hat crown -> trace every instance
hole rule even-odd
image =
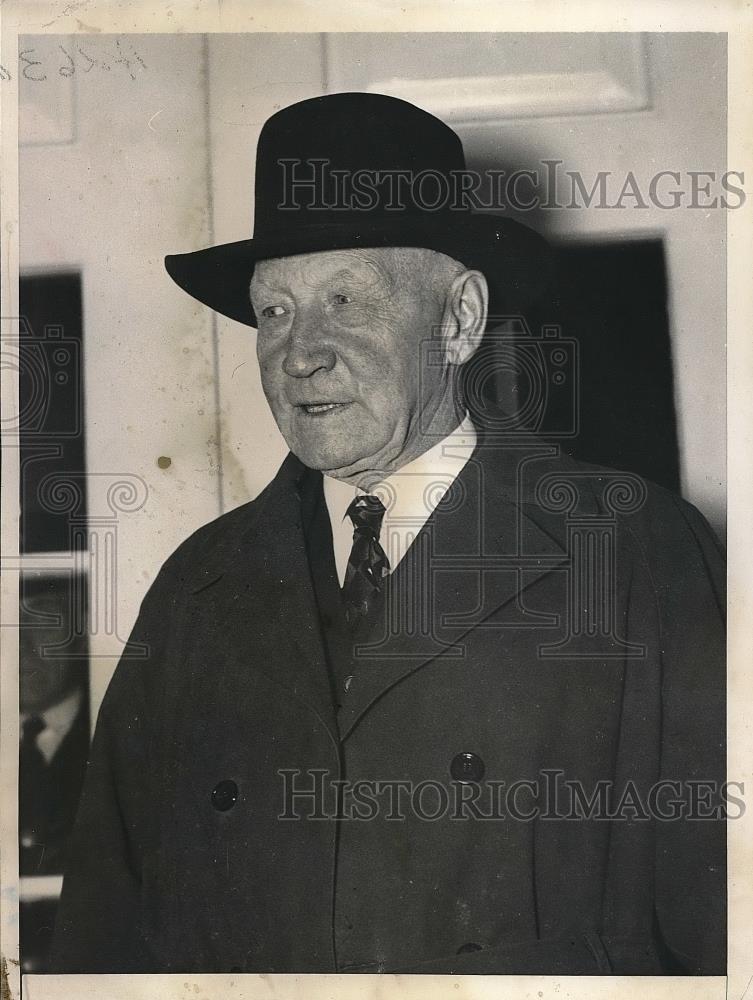
[[[272,227],[341,221],[344,209],[367,212],[370,220],[404,210],[412,214],[426,213],[425,198],[430,202],[436,196],[438,174],[448,178],[452,171],[465,170],[463,147],[458,135],[440,119],[405,101],[384,95],[356,92],[319,96],[284,108],[268,119],[261,131],[257,148],[255,186],[255,235],[261,235]],[[425,189],[414,182],[424,171],[435,175],[425,179]]]

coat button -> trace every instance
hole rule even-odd
[[[470,942],[463,945],[458,948],[456,954],[460,955],[468,953],[477,952],[483,950],[483,946],[477,943]]]
[[[217,811],[226,811],[233,807],[238,797],[238,786],[233,780],[223,780],[216,785],[212,792],[211,796],[212,804]]]
[[[462,783],[478,782],[483,778],[485,771],[485,765],[482,759],[477,755],[473,753],[466,752],[457,754],[452,760],[450,766],[450,772],[453,779]]]

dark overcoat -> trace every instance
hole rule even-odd
[[[129,654],[121,659],[101,709],[56,931],[54,969],[79,972],[321,972],[348,971],[581,974],[723,973],[725,969],[725,827],[715,803],[725,773],[723,575],[719,546],[699,512],[681,499],[636,477],[578,464],[551,445],[530,442],[480,445],[389,581],[387,627],[380,621],[353,657],[352,681],[338,714],[333,698],[322,617],[307,560],[301,503],[304,467],[291,455],[261,496],[194,533],[168,560],[142,603]]]

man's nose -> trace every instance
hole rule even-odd
[[[321,335],[321,329],[318,324],[312,325],[301,323],[294,326],[291,330],[282,366],[285,373],[293,378],[306,378],[321,370],[328,371],[334,367],[336,362],[336,355],[334,351],[325,341]]]

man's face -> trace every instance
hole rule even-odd
[[[257,353],[264,391],[277,423],[291,451],[308,467],[326,471],[354,472],[391,467],[420,432],[419,414],[425,409],[429,414],[443,382],[442,365],[421,363],[427,356],[427,342],[442,319],[444,296],[426,276],[425,251],[375,250],[332,251],[264,261],[257,264],[251,285],[251,296],[258,323]]]

